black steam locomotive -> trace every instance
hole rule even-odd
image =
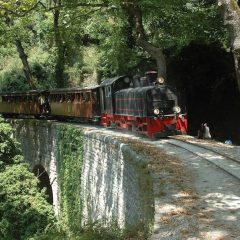
[[[139,77],[121,76],[105,80],[98,86],[87,88],[59,89],[47,91],[37,90],[25,92],[16,92],[0,93],[0,114],[7,116],[12,116],[27,115],[34,116],[38,118],[43,115],[58,119],[76,119],[82,122],[91,122],[99,124],[105,127],[114,127],[120,129],[125,129],[143,134],[152,137],[157,138],[175,134],[185,134],[187,131],[187,117],[186,112],[181,112],[176,95],[164,84],[162,78],[157,78],[156,72],[149,72],[143,77]]]

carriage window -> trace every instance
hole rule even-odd
[[[67,94],[67,102],[73,102],[74,98],[74,94],[70,93],[71,94]]]
[[[67,97],[67,102],[71,102],[71,94],[68,94]]]
[[[90,92],[86,92],[86,101],[90,101]]]
[[[80,93],[78,93],[77,92],[76,97],[76,99],[79,103],[81,98]]]
[[[86,100],[86,96],[85,93],[81,93],[81,97],[82,101],[85,101]]]
[[[92,92],[92,96],[93,102],[97,102],[97,92]]]
[[[66,97],[63,93],[61,96],[60,94],[60,101],[59,102],[61,103],[65,101],[66,101]]]
[[[54,94],[54,101],[56,102],[60,102],[60,95],[58,94]]]
[[[54,94],[54,100],[55,102],[59,102],[60,101],[60,97],[59,94]]]
[[[105,92],[105,88],[100,88],[100,92],[101,106],[102,104],[101,110],[104,111],[106,110],[106,103]]]
[[[55,95],[52,95],[52,98],[54,102],[59,102],[59,96],[57,94],[53,94]]]

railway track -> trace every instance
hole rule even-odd
[[[225,172],[236,178],[240,181],[240,158],[239,160],[232,157],[227,156],[227,154],[223,154],[216,151],[212,149],[192,143],[187,142],[182,140],[170,138],[170,139],[166,140],[162,140],[166,143],[176,147],[184,149],[193,154],[207,161],[216,166]]]
[[[201,145],[193,140],[189,141],[184,140],[177,137],[168,137],[170,138],[163,140],[159,141],[164,142],[173,146],[184,149],[189,152],[211,163],[240,181],[240,147],[239,150],[239,158],[235,158],[230,156],[222,151],[221,153],[217,151],[206,146]],[[124,136],[124,132],[117,132],[113,129],[109,130],[111,131],[105,129],[98,126],[88,125],[81,125],[81,127],[91,130],[96,131],[101,131],[111,135],[111,134]],[[125,137],[133,139],[141,139],[141,136],[134,136],[130,132],[128,136],[125,131],[126,136]],[[154,145],[154,141],[149,141],[145,139],[142,139],[142,140]],[[218,147],[221,148],[221,146]],[[195,138],[190,138],[193,139]]]

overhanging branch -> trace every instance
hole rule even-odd
[[[46,6],[40,1],[39,1],[27,10],[25,11],[20,12],[22,13],[12,10],[7,8],[0,5],[0,9],[5,11],[10,14],[18,17],[23,17],[27,15],[29,13],[34,10],[40,5],[46,9]]]
[[[39,6],[41,6],[48,11],[56,10],[59,6],[48,7],[40,1],[39,1],[31,7],[25,11],[21,11],[17,9],[15,11],[0,5],[0,10],[4,10],[6,12],[17,17],[23,17],[27,15],[29,13],[34,10]],[[65,5],[61,5],[61,8],[67,8],[65,7],[72,8],[80,7],[95,8],[99,8],[99,9],[104,7],[107,8],[109,7],[109,4],[103,3],[96,4],[88,3],[77,3],[79,4]]]

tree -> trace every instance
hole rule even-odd
[[[143,16],[142,9],[139,4],[139,0],[135,0],[131,1],[127,1],[122,4],[123,8],[127,10],[129,22],[130,26],[134,23],[136,31],[136,40],[137,44],[150,54],[156,61],[157,69],[158,73],[158,77],[162,77],[162,78],[166,79],[166,62],[165,57],[161,48],[155,46],[148,41],[145,31],[143,23]]]
[[[56,48],[56,55],[55,74],[55,79],[59,88],[61,88],[65,86],[64,79],[64,72],[65,60],[66,46],[65,46],[63,37],[61,29],[59,25],[60,25],[60,16],[62,5],[62,0],[56,0],[54,1],[50,1],[49,4],[49,9],[51,9],[53,16],[53,22],[54,36]]]
[[[27,18],[37,33],[37,37],[41,37],[41,42],[44,42],[43,51],[51,52],[54,57],[55,65],[54,74],[58,87],[63,87],[66,83],[66,75],[71,67],[77,72],[74,76],[85,75],[91,75],[90,71],[98,73],[94,75],[109,77],[118,74],[132,73],[146,69],[155,61],[155,68],[158,69],[159,76],[166,76],[166,62],[168,62],[169,52],[175,53],[193,41],[199,41],[209,43],[216,41],[222,41],[224,36],[217,8],[212,0],[205,0],[201,1],[195,0],[171,0],[167,1],[161,0],[129,0],[125,1],[113,0],[101,1],[95,0],[90,3],[85,1],[69,0],[44,0],[38,1],[30,0],[24,1],[25,5],[24,8],[22,0],[20,5],[16,6],[16,2],[13,0],[1,7],[1,0],[0,3],[0,9],[4,9],[9,14],[21,20]],[[89,63],[84,57],[94,53],[94,64]],[[35,16],[42,15],[41,20],[36,18],[34,23],[30,16]],[[24,45],[25,38],[19,38]],[[47,26],[41,23],[43,19],[44,23],[48,22]]]
[[[30,12],[37,7],[38,3],[35,1],[30,0],[28,1],[0,1],[0,16],[4,21],[8,27],[9,29],[13,28],[14,22],[15,21],[17,17],[22,18],[24,17]],[[23,65],[23,71],[31,89],[35,89],[36,88],[31,71],[29,65],[28,61],[28,57],[25,51],[20,37],[18,33],[13,30],[12,39],[12,40],[16,47],[18,53]]]
[[[128,0],[120,3],[120,1],[114,1],[117,5],[117,3],[126,11],[125,18],[128,19],[128,26],[130,27],[132,36],[134,36],[136,46],[140,47],[154,59],[156,60],[156,66],[159,76],[166,77],[166,62],[165,58],[169,48],[173,53],[193,42],[201,41],[207,44],[212,42],[221,41],[222,45],[225,40],[225,33],[221,25],[221,19],[214,3],[209,1],[185,1],[179,0],[173,1],[151,0]],[[119,14],[119,17],[124,17],[124,15]]]
[[[218,0],[218,4],[220,7],[222,11],[222,15],[224,20],[224,23],[227,27],[230,37],[230,43],[235,63],[235,67],[237,80],[239,90],[240,92],[240,9],[236,0]]]
[[[44,193],[39,190],[37,186],[38,185],[38,181],[34,174],[30,172],[28,164],[24,163],[23,158],[21,155],[20,145],[11,137],[13,130],[9,124],[4,123],[3,119],[0,119],[0,195],[0,238],[8,240],[13,239],[27,239],[34,236],[34,234],[42,232],[49,224],[53,224],[54,220],[53,208],[48,204]]]

